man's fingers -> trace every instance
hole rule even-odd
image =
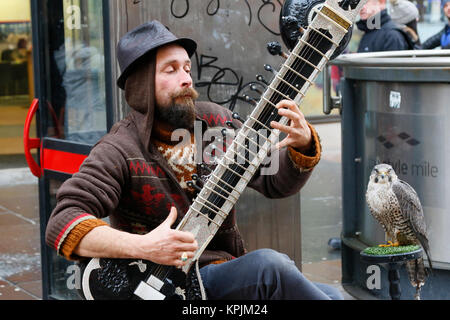
[[[184,231],[175,230],[171,231],[173,232],[174,240],[178,240],[178,241],[190,243],[195,242],[195,238],[192,233]],[[177,218],[177,211],[175,207],[171,207],[170,213],[166,219],[162,224],[164,224],[168,227],[170,228],[176,220]]]
[[[276,144],[276,148],[279,149],[283,148],[284,147],[289,145],[290,143],[290,139],[286,138],[280,142]]]
[[[175,230],[174,233],[174,239],[183,243],[196,243],[196,241],[194,236],[192,233],[184,231],[179,231]]]
[[[285,99],[277,103],[276,107],[279,108],[289,108],[296,107],[297,109],[297,105],[294,101]]]
[[[192,259],[195,255],[195,251],[179,250],[181,251],[177,251],[175,258],[177,258],[181,260],[182,257],[187,257],[187,259]]]
[[[298,105],[293,101],[287,100],[282,100],[275,106],[279,109],[280,109],[284,108],[289,109],[294,112],[300,114],[301,112]]]
[[[301,111],[298,105],[293,101],[285,100],[281,100],[276,106],[276,107],[278,110],[284,112],[281,110],[289,110],[296,114],[298,116],[294,116],[300,120],[298,121],[306,121],[304,114]]]
[[[189,251],[178,251],[174,257],[173,258],[173,265],[179,268],[183,267],[187,262],[187,260],[194,258],[195,254],[195,252]],[[186,260],[185,260],[181,258],[186,258]]]
[[[279,109],[278,111],[279,115],[287,117],[289,119],[294,122],[297,126],[301,126],[301,123],[302,119],[299,113],[293,111],[289,109]]]
[[[161,224],[163,224],[170,228],[176,220],[177,216],[177,211],[175,207],[171,207],[171,209],[168,216],[164,222]]]
[[[198,246],[196,242],[193,243],[188,243],[178,244],[175,249],[175,251],[183,253],[182,252],[192,253],[193,254],[196,250],[197,252]]]
[[[292,127],[280,124],[280,123],[273,121],[270,124],[271,127],[275,129],[277,129],[287,134],[290,134],[294,132],[294,129]]]

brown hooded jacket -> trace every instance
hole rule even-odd
[[[192,200],[180,186],[173,171],[151,140],[155,111],[154,79],[155,69],[155,55],[151,54],[146,63],[138,64],[127,80],[125,88],[125,97],[132,110],[127,117],[114,125],[108,134],[103,137],[92,149],[90,154],[77,172],[60,187],[57,194],[57,204],[49,220],[46,232],[46,243],[69,260],[80,260],[73,252],[80,240],[92,229],[98,226],[107,224],[104,218],[109,217],[109,224],[114,228],[133,233],[146,234],[162,223],[167,217],[171,206],[175,206],[178,212],[177,225],[188,210]],[[261,175],[259,169],[248,185],[269,198],[287,197],[298,192],[308,179],[314,166],[318,163],[321,153],[321,148],[317,132],[310,126],[313,138],[313,145],[309,155],[304,155],[291,148],[285,148],[279,151],[279,171],[273,175]],[[224,261],[243,255],[246,251],[236,224],[235,213],[233,209],[200,259],[200,266],[216,261]],[[196,102],[196,120],[202,122],[202,131],[216,127],[226,127],[225,122],[232,121],[239,128],[242,124],[233,118],[229,110],[213,103],[205,102]],[[197,148],[205,149],[209,142],[196,140]],[[198,164],[197,175],[208,175]]]

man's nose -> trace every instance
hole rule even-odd
[[[192,85],[192,78],[189,72],[184,71],[182,72],[181,81],[181,86],[184,88],[193,86]]]

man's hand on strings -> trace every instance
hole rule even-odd
[[[192,233],[188,232],[175,230],[171,228],[177,217],[177,211],[175,207],[172,207],[169,215],[163,223],[149,233],[142,236],[139,247],[140,251],[140,256],[159,264],[181,267],[186,263],[185,260],[193,258],[195,253],[198,248],[198,245]],[[184,255],[185,259],[181,259]]]
[[[282,132],[287,134],[286,138],[279,142],[276,147],[280,149],[286,146],[290,146],[303,153],[307,152],[311,148],[312,140],[311,131],[303,114],[295,102],[287,100],[281,100],[276,106],[279,115],[289,119],[288,125],[283,125],[278,122],[272,121],[270,124],[272,128],[280,130]]]

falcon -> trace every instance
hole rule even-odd
[[[369,180],[366,195],[366,200],[371,213],[376,220],[380,223],[384,230],[388,244],[379,246],[392,246],[421,245],[427,256],[430,269],[432,268],[430,252],[423,209],[419,198],[415,190],[407,183],[398,178],[393,168],[387,164],[377,164],[372,171]],[[406,261],[406,268],[411,285],[416,288],[415,299],[420,300],[420,289],[425,283],[427,272],[425,268],[423,258],[414,260]]]

